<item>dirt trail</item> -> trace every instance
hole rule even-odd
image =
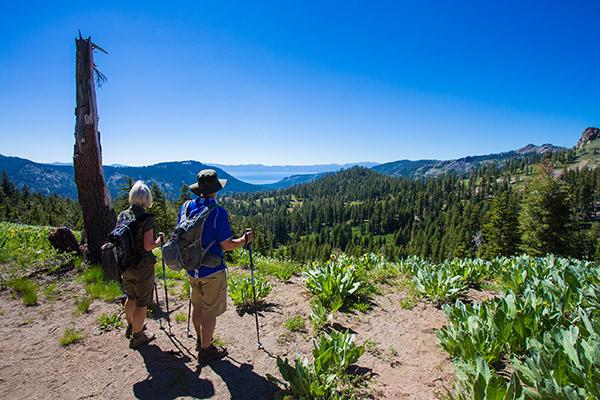
[[[231,302],[227,311],[218,321],[217,334],[229,349],[230,357],[198,369],[194,351],[195,339],[185,337],[185,323],[172,322],[174,338],[160,330],[158,320],[147,320],[148,332],[156,334],[157,340],[138,351],[130,350],[123,329],[102,334],[95,319],[102,313],[120,312],[120,305],[93,301],[89,314],[74,316],[75,300],[84,290],[73,282],[59,285],[59,301],[48,302],[42,299],[38,307],[25,307],[6,292],[0,294],[0,314],[3,322],[0,327],[0,399],[56,398],[73,399],[95,398],[102,399],[165,399],[188,398],[237,399],[270,399],[276,390],[264,376],[271,374],[279,377],[275,360],[276,355],[294,358],[296,353],[309,354],[312,346],[309,333],[287,333],[285,322],[290,316],[301,315],[306,319],[308,329],[309,296],[299,278],[293,278],[290,283],[275,282],[267,308],[261,312],[261,337],[264,350],[257,349],[253,314],[238,315]],[[337,321],[358,333],[357,342],[368,340],[368,350],[357,363],[361,368],[374,374],[370,387],[375,399],[435,399],[452,382],[453,370],[451,362],[438,345],[432,329],[442,326],[445,318],[440,310],[425,304],[418,304],[412,311],[399,308],[401,295],[390,289],[388,294],[376,297],[377,306],[367,314],[342,315]],[[86,334],[83,342],[62,348],[57,340],[72,322]],[[187,302],[170,297],[172,313],[187,312]]]

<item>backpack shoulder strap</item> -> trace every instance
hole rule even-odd
[[[182,207],[180,219],[180,223],[186,219],[187,219],[187,216],[190,205],[193,200],[187,200],[183,205]]]

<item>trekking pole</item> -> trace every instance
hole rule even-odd
[[[191,302],[192,290],[191,285],[190,283],[189,292],[189,296],[188,311],[187,326],[186,333],[188,338],[191,338],[192,336],[190,331],[190,327],[191,309]]]
[[[154,282],[155,294],[157,309],[159,308],[158,291],[157,284],[155,280]],[[158,318],[161,331],[162,330],[164,330],[164,328],[162,324],[162,318],[159,316]]]
[[[163,244],[161,242],[161,257],[163,273],[163,281],[164,287],[165,297],[167,316],[167,322],[169,330],[169,334],[171,334],[171,327],[170,314],[168,296],[166,277],[166,271],[164,259],[162,255]]]
[[[253,292],[254,307],[255,321],[256,325],[257,341],[257,345],[258,349],[262,349],[262,345],[260,341],[258,315],[256,297],[255,281],[254,276],[254,269],[252,253],[252,244],[247,245],[249,252],[249,256],[251,275],[251,280]]]

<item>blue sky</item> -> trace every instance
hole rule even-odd
[[[105,163],[140,165],[162,161],[191,159],[215,163],[302,164],[432,158],[447,159],[472,154],[484,154],[516,148],[531,142],[572,146],[586,126],[600,126],[600,1],[509,1],[379,2],[375,1],[263,2],[150,2],[2,2],[0,14],[0,153],[46,162],[72,160],[74,116],[74,40],[79,29],[111,53],[96,55],[96,63],[109,79],[97,93]]]

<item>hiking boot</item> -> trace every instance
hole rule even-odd
[[[212,344],[207,348],[200,348],[198,355],[198,362],[201,364],[205,364],[213,360],[220,359],[226,356],[228,353],[227,349],[223,347],[218,347]]]
[[[125,332],[125,336],[127,339],[131,339],[133,332],[133,328],[131,324],[128,324]],[[142,332],[146,330],[147,329],[146,325],[143,325]]]
[[[143,332],[133,333],[131,340],[130,341],[129,347],[133,349],[139,347],[139,346],[150,342],[154,340],[155,339],[155,335],[148,336]]]

